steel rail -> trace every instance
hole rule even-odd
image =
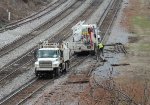
[[[107,9],[104,11],[108,11],[104,13],[106,14],[104,15],[103,16],[101,20],[100,19],[98,26],[101,28],[103,28],[104,24],[106,25],[110,25],[109,24],[105,24],[106,20],[107,18],[108,20],[108,16],[110,19],[109,15],[112,11],[113,9],[114,11],[114,6],[115,8],[117,4],[116,3],[117,0],[111,0],[113,1],[109,3],[111,4],[109,4]]]
[[[26,57],[30,56],[30,55],[33,56],[33,54],[34,52],[37,48],[34,48],[23,54],[22,56],[21,56],[9,63],[5,66],[0,69],[0,75],[4,69],[5,70],[6,69],[12,68],[11,66],[15,65],[15,64],[17,64],[22,61],[21,60],[26,59]],[[27,59],[28,59],[28,58]],[[32,59],[32,58],[31,59]]]
[[[27,42],[31,40],[39,35],[45,31],[49,28],[53,26],[57,23],[59,22],[67,16],[77,8],[81,5],[81,2],[79,1],[77,1],[71,5],[63,11],[59,13],[52,18],[42,24],[36,28],[34,29],[29,33],[25,35],[24,35],[21,37],[17,39],[9,44],[6,45],[1,48],[0,49],[0,57],[4,56],[5,55],[11,51],[17,48]]]
[[[107,87],[103,86],[97,82],[96,81],[94,77],[93,79],[94,81],[98,86],[103,88],[109,91],[113,91],[117,92],[128,101],[132,103],[129,104],[134,103],[132,104],[137,105],[137,103],[130,97],[124,92],[118,88],[116,87],[114,88],[116,89],[112,90],[112,87]],[[122,2],[122,0],[119,0],[118,3],[117,8],[116,6],[117,9],[114,14],[112,19],[111,20],[110,24],[109,24],[104,36],[102,40],[103,43],[106,43],[107,39],[106,37],[110,36],[108,34],[110,31],[112,25],[115,19],[115,17],[117,14],[119,10],[119,8]],[[120,44],[122,45],[118,45],[118,43],[115,47],[119,52],[122,51],[126,54],[127,52],[125,49],[124,45]],[[113,84],[113,85],[110,86],[117,86],[115,85],[117,84]],[[114,81],[112,82],[114,83]]]
[[[20,105],[27,101],[30,96],[31,98],[31,96],[30,94],[27,98],[26,97],[24,101],[23,99],[21,102],[18,102],[20,103],[16,105]],[[70,33],[69,31],[68,34]],[[33,95],[33,94],[32,93],[32,95]]]
[[[122,2],[122,0],[118,0],[115,2],[118,2],[117,8],[115,5],[116,9],[117,10],[115,10],[110,22],[108,23],[111,23],[107,26],[109,27],[107,28],[103,38],[102,37],[102,42],[105,43],[106,43],[107,39],[108,36],[109,38],[109,34],[114,21],[118,12],[120,8],[120,6]]]
[[[94,13],[92,12],[98,8],[97,6],[102,2],[98,1],[97,4],[93,4],[94,7],[90,7],[93,9],[88,9],[84,14],[74,21],[73,20],[72,24],[68,25],[64,30],[64,31],[57,33],[59,34],[54,35],[54,37],[49,38],[49,40],[50,42],[54,42],[61,43],[61,41],[65,40],[71,36],[72,34],[71,35],[72,31],[71,29],[78,21],[83,20],[87,20],[89,14],[90,15],[92,13]],[[61,38],[57,41],[53,39],[58,39],[56,38]]]
[[[63,35],[67,35],[64,37],[60,36],[63,38],[59,40],[59,41],[69,37],[71,35],[68,33],[71,33],[69,30],[67,34],[65,33],[63,33]],[[9,67],[13,65],[11,64],[10,66],[4,67],[3,70],[0,71],[2,71],[9,68]],[[16,64],[16,60],[15,62],[12,63],[14,64]],[[51,42],[53,39],[57,39],[55,38],[51,38],[52,39]],[[24,58],[24,56],[20,58],[20,59]],[[30,52],[35,52],[33,50]],[[84,18],[86,17],[82,18],[82,19],[86,19]],[[81,18],[77,19],[80,20],[80,19]],[[73,26],[68,26],[71,27]],[[87,14],[86,12],[85,14]],[[68,29],[70,29],[69,27]],[[61,34],[62,35],[62,31]],[[53,42],[55,42],[54,40]],[[27,53],[26,55],[28,55]],[[12,74],[11,72],[10,74]],[[74,22],[74,24],[75,24],[75,23]],[[58,34],[59,36],[59,33]],[[57,36],[57,35],[56,34],[56,36]],[[8,74],[9,74],[9,73],[8,72]],[[7,77],[7,76],[6,75],[6,77]]]
[[[37,81],[37,80],[36,76],[35,78],[33,78],[29,81],[23,85],[18,89],[11,92],[11,93],[0,100],[0,105],[7,101],[8,100],[16,94],[22,90],[30,85],[36,81]]]
[[[66,33],[65,33],[66,37],[62,37],[64,38],[59,40],[62,40],[67,37],[69,37],[69,34],[66,35]],[[70,33],[69,31],[68,33]],[[12,74],[11,72],[10,74]],[[69,29],[69,28],[68,27],[68,29]],[[52,37],[52,39],[53,39],[53,38]],[[8,65],[8,67],[9,67],[9,66]],[[5,69],[6,69],[6,68],[5,67]],[[7,76],[6,75],[6,77],[7,77]]]
[[[0,75],[0,85],[3,85],[9,81],[10,82],[13,80],[11,79],[16,77],[16,75],[22,74],[22,73],[30,70],[31,69],[27,69],[32,66],[32,65],[35,60],[35,58],[31,58],[33,51],[32,53],[33,49],[32,51],[26,54],[20,58],[16,61],[15,61],[9,65],[5,67],[2,69],[1,68]],[[27,62],[22,61],[24,60]],[[28,70],[23,70],[26,69]]]
[[[105,10],[102,14],[102,15],[98,21],[96,22],[98,26],[101,26],[108,13],[108,12],[110,9],[114,0],[112,0],[109,4]]]
[[[61,5],[66,2],[66,0],[63,0],[59,1],[58,3],[58,1],[51,4],[46,7],[47,8],[42,9],[35,13],[22,19],[16,21],[8,24],[4,26],[4,27],[0,29],[0,33],[1,33],[7,30],[12,29],[13,29],[20,26],[32,21],[40,18],[43,16],[44,16],[49,13],[53,10],[54,10]],[[48,10],[49,9],[51,10]],[[43,12],[45,13],[42,13]]]
[[[4,74],[2,75],[0,77],[0,85],[3,80],[9,80],[10,76],[14,74],[15,73],[18,74],[17,72],[21,72],[20,69],[21,69],[25,66],[29,64],[31,64],[34,59],[30,59],[29,61],[24,64],[20,66],[18,66],[20,67],[16,69],[11,72],[9,70],[9,74],[7,71],[5,74],[1,71],[0,74]],[[14,75],[14,76],[15,76],[16,75]]]
[[[20,60],[27,58],[25,57],[30,54],[31,55],[33,55],[33,51],[34,52],[37,47],[36,45],[36,47],[32,49],[23,56],[20,56],[22,57],[18,59],[13,61],[14,62],[10,62],[9,65],[3,67],[1,70],[2,71],[6,70],[10,68],[13,68],[12,66],[14,66],[12,65],[16,63],[19,64],[20,62],[24,62]],[[33,56],[30,58],[31,60]]]
[[[89,11],[89,13],[88,14],[91,14],[91,12],[93,12],[95,10],[95,8],[91,7],[92,8],[92,11]],[[87,12],[84,12],[84,14],[86,14],[87,15]],[[83,16],[87,18],[86,16]],[[88,15],[89,17],[90,15]],[[77,22],[77,20],[76,21]],[[33,51],[33,49],[32,50]],[[94,6],[95,7],[95,6]],[[87,11],[87,10],[86,10]],[[35,49],[36,49],[36,48]],[[7,67],[6,68],[7,68]]]
[[[42,89],[49,84],[53,82],[56,78],[55,78],[48,80],[40,80],[36,78],[35,78],[30,82],[25,84],[20,88],[14,91],[13,91],[11,95],[9,95],[0,101],[0,105],[10,105],[15,104],[13,105],[18,105],[22,104],[32,96]],[[81,64],[85,60],[91,56],[89,54],[88,56],[76,57],[72,58],[73,63],[74,61],[73,66],[72,64],[70,68],[69,66],[69,71],[74,70],[73,68]],[[64,76],[66,75],[62,75],[60,78]],[[33,89],[30,87],[34,87]]]
[[[88,58],[91,56],[90,55],[86,56],[78,57],[78,59],[76,58],[77,59],[72,61],[75,61],[75,64],[70,67],[69,70],[69,71],[73,72],[75,69],[72,68],[76,68],[74,67],[78,66]],[[44,85],[40,88],[38,89],[33,93],[29,95],[22,100],[18,103],[16,104],[18,105],[22,105],[24,103],[32,96],[38,91],[45,87],[47,84]]]
[[[46,84],[42,87],[41,87],[34,92],[32,93],[23,100],[22,100],[18,103],[16,104],[18,105],[22,104],[29,98],[33,95],[38,91],[44,87],[46,87],[44,86],[48,84]]]
[[[19,59],[20,62],[19,63],[17,63],[18,62],[18,60],[13,62],[13,64],[11,64],[10,66],[8,66],[1,69],[0,74],[4,74],[0,76],[0,83],[5,79],[7,78],[10,78],[10,76],[14,75],[14,73],[17,73],[22,71],[21,68],[22,66],[24,66],[25,64],[29,64],[29,62],[32,64],[35,59],[34,58],[30,58],[30,56],[28,57],[28,59],[30,59],[30,61],[28,61],[24,64],[21,62],[20,59],[23,59],[24,57],[26,60],[27,58],[25,58],[26,56],[28,56],[29,53],[25,54],[25,56],[23,56]],[[16,66],[15,70],[9,70],[10,66],[17,64],[18,66]],[[77,4],[77,8],[79,5],[80,2],[79,2],[78,3],[76,2],[74,5],[74,6],[72,6],[72,8],[75,7],[76,4]],[[31,52],[33,52],[32,50]],[[31,54],[30,54],[31,55]],[[21,64],[20,63],[21,63]],[[11,71],[11,72],[10,72]]]

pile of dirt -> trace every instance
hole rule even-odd
[[[32,14],[33,13],[37,11],[45,6],[53,0],[0,0],[0,22],[1,24],[9,22],[8,19],[8,11],[11,12],[11,21],[17,20],[25,17]]]

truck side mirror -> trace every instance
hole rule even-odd
[[[63,51],[60,51],[60,57],[63,57]]]
[[[36,59],[38,56],[38,49],[34,50],[34,58]]]

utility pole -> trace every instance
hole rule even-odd
[[[11,11],[10,13],[8,9],[7,8],[8,17],[8,21],[10,21],[10,19]]]

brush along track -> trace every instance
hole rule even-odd
[[[16,77],[16,73],[18,76],[19,74],[24,72],[24,69],[23,71],[22,66],[25,67],[25,64],[28,64],[30,58],[30,65],[27,65],[27,67],[33,65],[33,62],[35,62],[34,56],[33,52],[34,54],[34,52],[38,47],[39,46],[35,46],[35,47],[19,58],[11,62],[9,62],[11,63],[7,65],[2,68],[0,74],[4,74],[5,75],[0,75],[0,79],[1,77],[0,82],[1,82],[0,84],[4,84],[4,83],[8,81],[6,80],[11,80],[11,79]],[[62,31],[53,37],[49,39],[52,42],[58,43],[62,41],[63,40],[68,39],[66,38],[70,37],[71,33],[70,35],[71,31],[71,27],[77,23],[78,21],[83,19],[84,20],[85,20],[90,16],[93,11],[97,9],[97,8],[100,4],[102,2],[99,2],[99,5],[98,3],[96,7],[95,4],[92,4],[90,8],[89,8],[84,12],[82,16],[81,16],[77,19],[70,25],[67,26],[69,27],[67,27]]]
[[[1,32],[3,32],[10,29],[11,30],[16,28],[27,23],[40,18],[49,13],[53,10],[54,10],[60,6],[62,4],[68,1],[64,0],[60,0],[62,1],[53,2],[55,3],[50,3],[46,8],[42,9],[34,14],[25,18],[18,20],[14,22],[10,23],[5,26],[3,27],[5,28],[1,28],[0,31]]]
[[[39,91],[47,85],[51,83],[52,85],[53,83],[55,79],[55,78],[50,80],[48,79],[40,79],[34,78],[32,81],[24,85],[20,88],[16,90],[13,92],[12,93],[12,94],[7,96],[3,99],[0,102],[1,105],[19,105],[26,101],[29,98],[38,91]],[[91,56],[81,56],[83,57],[79,56],[81,57],[76,57],[72,58],[71,62],[72,62],[70,66],[72,66],[69,68],[69,72],[71,70],[75,70],[73,68],[79,65],[86,59]]]
[[[39,26],[33,30],[28,34],[22,36],[24,37],[21,37],[14,41],[10,44],[6,45],[0,49],[0,57],[4,56],[5,55],[11,51],[15,49],[20,46],[36,37],[51,27],[66,17],[80,6],[83,2],[84,1],[76,1],[74,4],[70,5],[71,6],[62,12],[58,14],[51,19],[50,19]]]

